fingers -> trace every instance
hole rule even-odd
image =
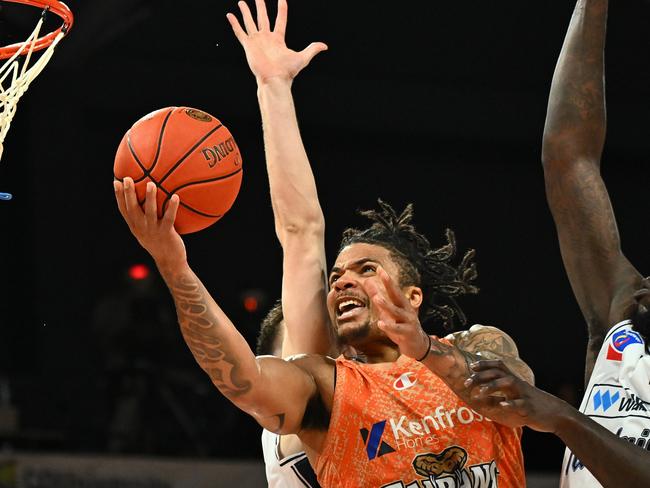
[[[328,49],[327,45],[321,42],[314,42],[305,48],[301,53],[304,59],[305,65],[309,64],[314,57],[319,53]]]
[[[250,10],[246,2],[240,1],[238,5],[242,14],[243,19],[245,28],[248,35],[255,33],[258,31],[254,21]]]
[[[126,204],[124,196],[124,190],[123,183],[116,180],[113,183],[115,194],[116,199],[119,210],[124,219],[128,219],[127,218]]]
[[[274,27],[274,32],[279,34],[285,37],[286,30],[288,11],[287,0],[278,0],[278,10]]]
[[[412,308],[410,302],[407,300],[402,291],[399,287],[391,278],[388,274],[380,265],[377,269],[377,273],[381,280],[386,290],[388,296],[392,303],[398,306],[408,308]]]
[[[513,376],[509,375],[488,382],[480,386],[475,387],[472,392],[472,398],[479,399],[497,394],[505,396],[509,399],[514,399],[523,397],[518,387],[518,380]]]
[[[177,213],[180,203],[180,198],[175,193],[170,199],[168,206],[162,219],[163,225],[167,228],[173,227]]]
[[[512,373],[508,368],[501,360],[496,359],[494,360],[480,360],[469,365],[473,372],[477,372],[484,371],[490,369],[499,369],[507,373]]]
[[[157,190],[156,185],[151,181],[147,183],[146,190],[146,195],[144,207],[145,213],[145,221],[148,226],[156,225],[158,219],[157,212],[157,204],[156,200]]]
[[[123,181],[124,191],[125,205],[127,217],[131,224],[137,225],[141,224],[144,217],[143,213],[138,203],[135,187],[133,179],[129,177],[125,177]]]
[[[270,31],[270,25],[266,7],[265,0],[255,0],[256,4],[257,15],[257,19],[258,27],[260,31]]]
[[[247,36],[246,32],[244,31],[235,15],[229,12],[226,16],[230,24],[235,35],[240,42],[243,43]]]
[[[506,374],[505,372],[499,369],[494,368],[492,369],[486,370],[479,372],[474,372],[464,383],[465,387],[477,386],[481,386],[487,383],[496,379],[504,377]]]

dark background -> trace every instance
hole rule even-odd
[[[136,284],[125,275],[132,263],[153,263],[129,233],[116,208],[112,188],[112,161],[121,136],[137,119],[157,108],[174,105],[195,106],[216,115],[230,128],[243,152],[245,171],[241,192],[232,210],[213,227],[185,238],[191,265],[251,342],[266,309],[280,293],[281,251],[273,233],[255,83],[224,14],[237,8],[235,2],[124,0],[85,2],[69,0],[77,21],[51,62],[20,103],[0,164],[0,191],[14,193],[14,200],[0,203],[0,386],[8,384],[20,417],[20,431],[8,439],[17,448],[220,457],[261,457],[257,425],[222,399],[191,358],[178,331],[170,298],[157,277]],[[582,397],[586,329],[565,276],[543,190],[540,147],[548,91],[554,66],[573,7],[572,1],[432,2],[304,2],[291,1],[287,44],[299,50],[312,41],[327,41],[331,50],[318,56],[293,85],[301,128],[316,177],[327,222],[328,259],[333,260],[341,231],[348,225],[364,225],[354,209],[371,207],[379,195],[398,208],[414,201],[417,226],[435,243],[441,242],[446,225],[455,229],[460,247],[478,249],[480,295],[462,301],[472,323],[494,324],[512,334],[543,388],[576,402]],[[649,165],[648,150],[650,83],[650,3],[633,0],[611,3],[607,58],[609,130],[603,169],[618,217],[625,252],[641,272],[648,273],[647,234]],[[528,469],[559,470],[563,446],[554,437],[527,431],[524,442]],[[26,36],[39,15],[36,9],[0,6],[2,44]],[[245,312],[241,297],[251,290],[267,300],[255,314]]]

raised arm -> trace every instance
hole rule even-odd
[[[590,335],[590,343],[587,360],[587,377],[589,377],[596,356],[608,328],[629,316],[632,304],[632,294],[642,278],[622,253],[616,222],[608,193],[600,174],[600,160],[604,143],[606,127],[604,80],[604,53],[608,0],[578,0],[553,77],[543,141],[543,162],[547,197],[557,228],[563,261],[575,295],[588,324]]]
[[[293,79],[311,60],[317,53],[327,48],[323,43],[314,43],[301,52],[290,50],[285,43],[285,31],[287,23],[287,0],[279,0],[277,17],[272,31],[264,0],[256,0],[257,18],[256,23],[246,2],[239,2],[244,28],[232,13],[227,15],[236,36],[244,48],[250,68],[257,80],[259,105],[262,117],[267,167],[276,232],[283,249],[283,269],[282,302],[286,332],[283,344],[283,356],[299,353],[332,353],[333,337],[326,306],[327,276],[324,243],[324,221],[311,168],[300,134],[291,91]]]
[[[133,234],[154,259],[174,299],[182,334],[195,359],[219,390],[238,407],[252,416],[266,429],[279,433],[297,433],[301,430],[303,417],[308,404],[317,394],[314,377],[295,364],[271,357],[256,358],[245,340],[215,302],[187,263],[183,241],[174,229],[173,225],[179,202],[178,196],[173,196],[163,218],[158,220],[156,212],[156,186],[148,182],[144,213],[138,204],[131,178],[125,178],[124,183],[115,182],[115,193],[119,209]]]

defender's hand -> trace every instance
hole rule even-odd
[[[288,8],[286,0],[278,0],[278,11],[273,31],[271,28],[264,0],[256,0],[257,20],[257,25],[246,2],[242,1],[238,3],[243,19],[244,27],[243,29],[236,16],[231,13],[227,13],[227,18],[231,25],[235,35],[244,48],[249,66],[260,84],[276,78],[290,82],[301,70],[307,66],[316,54],[327,49],[326,44],[319,42],[311,44],[301,52],[293,51],[286,46],[285,35]]]
[[[556,423],[562,414],[571,408],[566,402],[546,392],[515,376],[501,360],[481,360],[471,365],[472,373],[464,386],[470,390],[469,398],[465,398],[472,408],[485,415],[492,420],[511,427],[519,427],[525,425],[536,431],[545,432],[553,432],[557,430]]]
[[[114,189],[119,210],[131,231],[138,241],[150,254],[154,259],[159,267],[185,261],[186,257],[185,247],[182,239],[173,226],[180,201],[178,195],[173,195],[170,200],[164,216],[159,220],[157,213],[156,195],[157,191],[155,184],[151,182],[147,183],[146,199],[144,205],[144,212],[138,203],[133,180],[128,177],[122,182],[114,181]]]

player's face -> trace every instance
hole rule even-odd
[[[339,339],[343,344],[354,344],[362,340],[371,339],[375,336],[384,337],[383,333],[376,327],[377,317],[373,305],[366,291],[365,286],[369,280],[380,280],[377,274],[377,269],[380,265],[395,282],[399,283],[399,268],[387,249],[377,245],[362,243],[356,243],[346,247],[339,255],[329,277],[330,289],[327,300],[330,317],[337,331]]]

